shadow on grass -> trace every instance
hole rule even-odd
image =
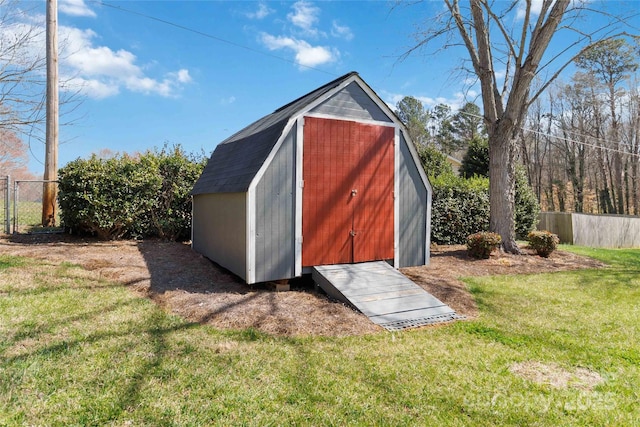
[[[229,292],[244,294],[251,292],[252,288],[234,274],[196,253],[187,245],[174,242],[168,242],[156,240],[145,240],[138,243],[137,247],[144,259],[150,275],[150,294],[160,294],[170,291],[179,290],[191,293],[225,293]]]
[[[258,297],[267,302],[266,311],[254,319],[258,324],[277,311],[277,295],[273,292],[257,292],[235,276],[193,252],[188,246],[172,242],[146,241],[135,245],[146,265],[145,277],[132,280],[120,280],[119,285],[109,279],[92,279],[58,269],[54,274],[66,279],[64,284],[44,283],[36,288],[6,292],[8,297],[53,298],[52,292],[68,289],[78,289],[98,296],[91,305],[82,306],[71,312],[65,312],[63,308],[51,308],[46,321],[36,318],[15,322],[11,333],[0,347],[0,368],[17,369],[26,361],[48,359],[67,364],[71,356],[79,363],[93,363],[86,359],[93,351],[108,352],[101,355],[113,361],[109,369],[122,380],[122,386],[116,390],[108,415],[94,408],[100,423],[114,420],[131,411],[144,402],[144,391],[149,383],[166,375],[166,363],[176,352],[171,336],[176,332],[192,329],[227,311],[251,303]],[[160,309],[146,307],[141,299],[133,298],[120,301],[102,300],[99,293],[110,288],[142,285],[143,281],[152,299],[174,290],[180,293],[223,293],[240,294],[242,298],[232,300],[207,310],[198,322],[183,320],[167,314]],[[77,239],[67,236],[17,236],[16,242],[33,245],[78,242],[92,244],[91,239]],[[223,336],[245,342],[267,339],[278,339],[251,327],[239,330],[222,332]],[[128,371],[117,362],[124,352],[133,352]],[[137,312],[141,313],[130,318],[119,318],[119,313]],[[129,268],[140,269],[142,261],[136,259]],[[87,356],[83,356],[87,346],[91,349]],[[94,380],[82,378],[76,381],[85,382]],[[61,298],[74,298],[61,293]]]
[[[0,355],[13,346],[14,354],[3,354],[0,360],[0,370],[4,370],[11,379],[10,373],[14,368],[21,372],[24,362],[39,365],[39,361],[47,360],[67,364],[71,357],[78,364],[92,364],[95,351],[102,352],[96,356],[101,359],[107,357],[112,361],[104,368],[99,368],[91,377],[69,378],[73,383],[80,382],[79,387],[91,390],[93,383],[107,381],[104,386],[111,387],[115,384],[100,378],[113,378],[115,373],[119,386],[107,408],[98,406],[94,407],[89,403],[85,410],[91,412],[96,422],[101,424],[116,420],[124,414],[135,411],[140,404],[144,404],[145,388],[153,381],[163,381],[168,372],[164,362],[171,362],[176,349],[170,338],[174,333],[200,327],[200,323],[183,321],[167,314],[158,308],[146,309],[140,306],[141,300],[136,298],[111,304],[98,304],[93,309],[67,316],[62,316],[42,324],[32,321],[25,321],[17,325],[15,332],[0,348]],[[270,338],[256,331],[251,329],[234,333],[226,331],[225,335],[232,336],[234,340],[247,342]],[[145,313],[132,320],[117,321],[113,324],[103,323],[102,318],[116,317],[123,309]],[[60,331],[72,331],[79,321],[79,329],[86,329],[86,325],[96,325],[85,333],[73,333],[70,338],[64,334],[58,337]],[[124,364],[119,362],[125,352],[131,352],[135,355]],[[166,414],[153,414],[159,423]],[[72,373],[75,368],[70,365],[66,368]],[[99,369],[108,369],[111,373],[101,372]],[[12,387],[21,388],[20,383],[15,383]],[[22,378],[20,373],[14,380]],[[46,375],[46,369],[39,373]],[[22,348],[22,343],[26,343],[27,347]]]

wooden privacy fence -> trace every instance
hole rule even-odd
[[[561,243],[565,243],[591,247],[616,248],[629,248],[640,247],[640,217],[636,216],[553,212],[542,212],[539,217],[538,230],[547,230],[558,235]]]

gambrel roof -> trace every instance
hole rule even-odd
[[[342,87],[350,93],[349,102],[360,99],[369,101],[370,95],[366,94],[362,87],[366,87],[372,94],[373,92],[359,76],[357,72],[351,72],[281,107],[272,113],[256,121],[225,140],[218,145],[212,155],[205,169],[192,190],[192,194],[246,192],[254,178],[277,143],[291,119],[315,107],[316,100],[321,102],[331,96]],[[373,115],[365,118],[390,122],[389,111],[385,112],[381,109],[372,111],[370,107],[368,113]],[[339,108],[346,108],[343,104]]]

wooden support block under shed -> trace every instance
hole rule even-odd
[[[289,279],[282,279],[284,280],[280,280],[268,282],[267,286],[271,289],[276,291],[277,292],[290,291]]]

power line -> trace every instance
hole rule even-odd
[[[605,151],[629,155],[629,156],[640,157],[640,153],[633,153],[601,145],[591,144],[564,137],[522,126],[520,130],[526,131],[550,138],[552,138],[588,147],[599,149]],[[579,137],[588,138],[598,140],[598,138],[590,135],[581,134],[576,132],[568,131],[567,133],[573,134]],[[482,116],[462,111],[459,111],[460,114],[466,115],[472,117],[484,119],[484,117]],[[602,142],[606,142],[613,143],[613,141],[601,139]],[[620,140],[614,143],[620,144]]]
[[[640,154],[630,152],[600,145],[592,144],[567,138],[561,136],[550,134],[540,131],[523,127],[523,130],[541,135],[546,137],[553,138],[567,142],[569,142],[588,147],[590,147],[606,151],[611,152],[629,155],[631,156],[640,157]],[[583,137],[596,138],[591,136],[587,135],[582,135]],[[572,133],[571,131],[567,133]]]
[[[284,57],[266,52],[211,34],[180,24],[150,15],[98,0],[88,0],[93,3],[127,13],[138,16],[186,31],[207,38],[239,48],[268,57],[329,75],[333,76],[337,76],[337,74],[314,67],[301,64]],[[602,150],[640,157],[640,154],[632,153],[600,145],[591,144],[551,134],[533,129],[522,127],[522,130],[538,134],[543,136],[577,144]],[[482,119],[485,118],[482,116],[466,112],[460,111],[461,114]],[[598,138],[589,135],[582,135],[570,131],[568,132],[582,137],[596,139]],[[600,140],[604,142],[612,142],[605,140]]]
[[[311,70],[316,71],[336,77],[337,74],[314,67],[302,64],[287,58],[257,49],[211,34],[180,24],[150,15],[98,0],[88,0],[93,3],[127,13],[141,17],[183,30],[207,38],[255,53],[305,68]]]

